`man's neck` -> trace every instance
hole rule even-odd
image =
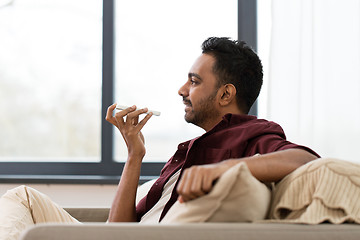
[[[246,114],[237,109],[237,111],[224,111],[218,116],[220,117],[215,118],[212,120],[204,124],[205,125],[200,127],[202,128],[207,132],[214,128],[215,126],[221,122],[223,118],[226,114],[242,115]]]
[[[222,117],[223,115],[219,118],[213,119],[212,121],[205,124],[203,124],[205,125],[200,127],[202,128],[207,132],[211,130],[213,128],[220,122],[222,121]]]

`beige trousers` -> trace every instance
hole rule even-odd
[[[80,223],[63,209],[55,203],[47,196],[32,188],[25,186],[20,186],[8,191],[0,198],[0,240],[14,240],[18,238],[22,231],[28,227],[37,223],[48,223],[52,222],[71,223]]]

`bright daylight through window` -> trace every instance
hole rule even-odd
[[[0,136],[1,140],[0,149],[0,160],[5,161],[82,161],[91,162],[100,160],[101,93],[102,13],[102,0],[14,0],[12,1],[0,1],[0,109]]]
[[[213,36],[223,36],[237,39],[237,22],[238,12],[236,0],[228,0],[219,2],[218,0],[199,0],[195,1],[189,0],[177,1],[157,0],[151,1],[144,0],[140,1],[116,1],[115,23],[116,39],[116,83],[115,100],[118,104],[129,105],[135,104],[139,107],[145,107],[162,112],[160,117],[153,116],[144,128],[143,133],[145,137],[147,151],[144,161],[167,161],[175,151],[179,143],[201,135],[204,131],[184,121],[184,107],[181,98],[177,92],[187,79],[187,74],[194,61],[201,53],[201,43],[207,38]],[[115,161],[126,161],[127,150],[119,132],[115,132]]]

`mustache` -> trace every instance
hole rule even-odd
[[[191,101],[187,99],[184,97],[183,98],[183,102],[185,105],[189,105],[192,106]]]

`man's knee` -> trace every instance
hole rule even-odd
[[[22,185],[15,188],[8,190],[0,199],[0,239],[17,239],[18,235],[22,231],[28,226],[34,224],[33,218],[29,207],[27,190],[27,186]]]
[[[4,199],[12,200],[16,201],[23,200],[27,201],[28,199],[27,186],[23,185],[16,187],[7,191],[1,198]]]
[[[43,199],[47,197],[46,196],[33,188],[30,187],[25,185],[21,185],[19,186],[14,188],[7,191],[0,199],[1,202],[11,202],[25,206],[27,208],[31,209],[33,204],[38,201]]]
[[[21,193],[26,192],[27,186],[25,185],[20,185],[20,186],[13,188],[7,191],[7,192],[14,193]]]

